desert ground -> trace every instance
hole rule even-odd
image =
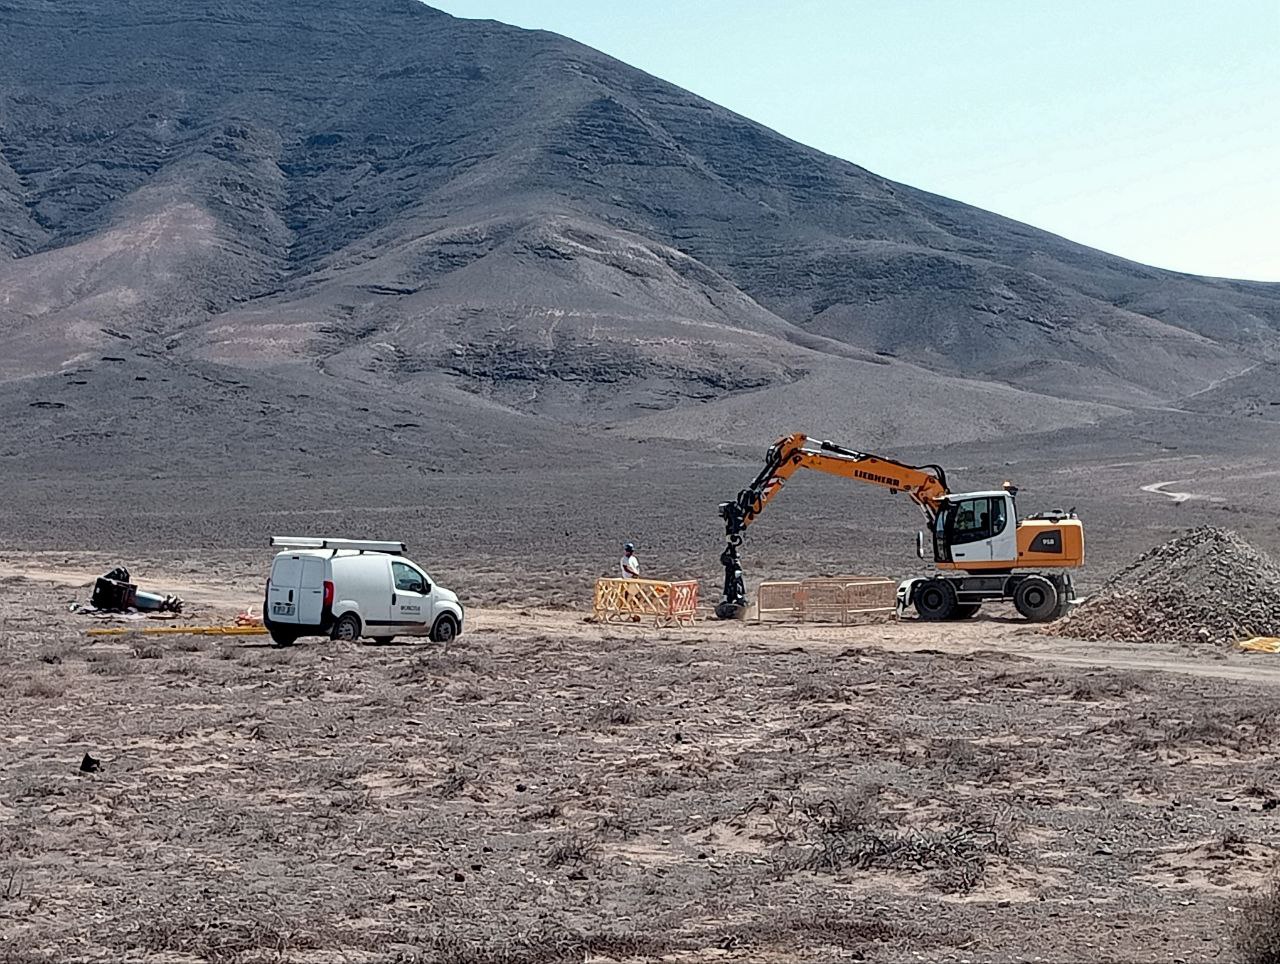
[[[85,480],[77,503],[66,479],[14,492],[2,517],[8,534],[0,559],[0,959],[8,962],[121,961],[300,962],[864,961],[1238,961],[1237,936],[1275,868],[1280,768],[1275,740],[1280,656],[1060,639],[997,608],[965,624],[876,621],[854,627],[699,623],[672,629],[588,623],[591,579],[613,566],[613,534],[634,536],[654,574],[698,576],[714,602],[714,495],[750,477],[743,468],[690,473],[694,510],[712,506],[706,536],[677,512],[638,514],[636,505],[671,503],[671,489],[632,466],[621,489],[584,477],[528,478],[538,494],[522,507],[517,484],[477,476],[463,493],[426,478],[406,497],[368,482],[360,511],[260,486],[251,500],[252,480],[193,480],[184,491],[146,480],[114,491]],[[260,602],[272,531],[407,536],[420,562],[468,603],[468,627],[454,644],[349,645],[314,639],[276,650],[263,637],[85,637],[92,621],[69,611],[98,573],[123,562],[143,587],[185,595],[195,622],[220,622]],[[751,578],[854,567],[902,574],[911,567],[909,510],[818,483],[751,533]],[[1244,496],[1176,501],[1139,485],[1192,478],[1188,465],[1133,468],[1120,501],[1089,506],[1099,552],[1084,584],[1183,525],[1220,521]],[[98,773],[77,772],[85,752],[102,762]],[[1064,469],[1049,482],[1069,489],[1075,476]],[[616,499],[583,499],[593,483]]]

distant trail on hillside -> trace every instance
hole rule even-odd
[[[1181,484],[1189,480],[1171,480],[1148,484],[1140,487],[1141,491],[1164,496],[1170,499],[1175,503],[1181,503],[1193,500],[1200,500],[1217,503],[1224,502],[1223,497],[1211,496],[1191,492],[1166,490],[1166,486]]]

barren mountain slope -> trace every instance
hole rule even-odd
[[[166,367],[171,394],[239,412],[238,375],[249,368],[282,399],[321,396],[341,405],[342,384],[403,394],[418,413],[447,413],[463,435],[472,416],[523,437],[535,421],[695,438],[730,424],[744,441],[771,433],[773,421],[818,417],[887,444],[930,441],[934,434],[953,439],[1088,424],[1127,406],[1163,405],[1273,357],[1280,342],[1280,293],[1275,286],[1188,277],[1144,267],[890,181],[797,143],[563,37],[450,17],[410,0],[350,4],[333,0],[121,0],[0,0],[0,258],[0,377],[21,382],[1,395],[10,426],[37,401],[60,444],[87,435],[99,411],[146,400],[104,393],[113,366]],[[240,447],[253,412],[204,426],[215,447]],[[169,402],[150,414],[157,435],[180,447],[190,432]],[[282,432],[310,416],[286,406],[273,421]],[[318,371],[338,385],[311,391]]]

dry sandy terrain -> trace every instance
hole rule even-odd
[[[102,558],[9,556],[1,564],[0,683],[0,959],[8,961],[453,961],[457,962],[959,960],[1229,960],[1241,906],[1275,867],[1280,773],[1275,744],[1280,658],[1078,643],[1041,634],[1003,615],[945,628],[909,622],[845,628],[701,624],[682,630],[587,624],[583,611],[478,607],[456,645],[353,646],[313,640],[279,651],[258,638],[84,639],[85,620],[66,611]],[[257,597],[262,559],[209,559],[134,571],[142,585],[185,592],[205,620],[226,617]],[[76,772],[85,751],[102,761],[100,773]]]

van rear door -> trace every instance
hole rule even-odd
[[[298,606],[298,623],[308,626],[320,626],[323,601],[323,584],[325,576],[325,560],[317,557],[304,556],[302,560],[302,571],[299,591],[297,596]]]
[[[302,587],[303,567],[303,557],[281,553],[276,556],[272,566],[268,596],[268,618],[274,623],[299,623],[299,595]]]

